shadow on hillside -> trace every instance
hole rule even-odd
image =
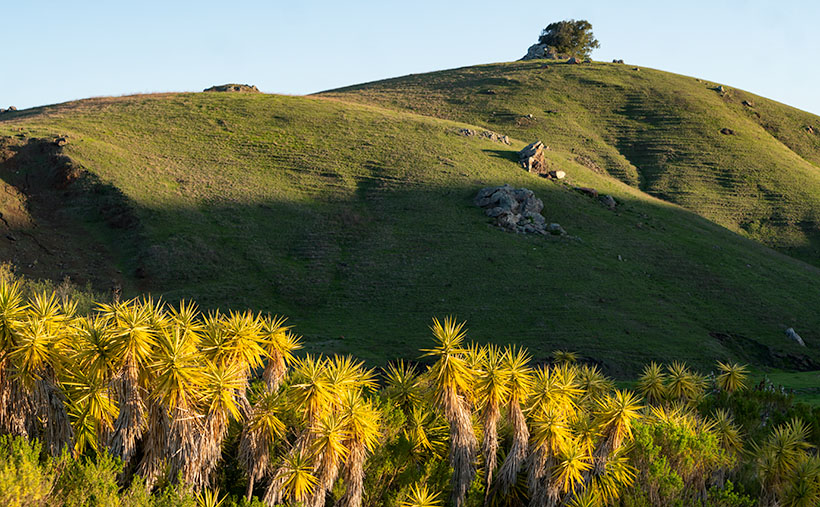
[[[560,222],[573,238],[516,235],[497,230],[471,201],[480,186],[504,181],[422,188],[384,187],[365,181],[366,191],[347,198],[295,203],[275,201],[201,205],[195,208],[144,208],[128,203],[146,233],[116,231],[100,211],[94,229],[120,257],[112,265],[133,266],[125,275],[133,284],[169,299],[194,298],[203,309],[247,309],[288,314],[299,332],[307,335],[309,352],[352,352],[373,363],[397,356],[412,357],[430,335],[426,327],[431,317],[453,314],[468,321],[471,339],[528,346],[536,358],[545,358],[556,348],[575,350],[598,361],[613,375],[633,374],[648,360],[680,359],[705,367],[714,359],[734,358],[766,366],[816,368],[820,357],[812,347],[798,351],[783,339],[781,325],[796,326],[808,344],[820,342],[820,323],[811,289],[800,293],[800,281],[820,279],[819,271],[745,240],[693,214],[677,208],[657,207],[642,201],[623,200],[617,213],[610,212],[593,199],[534,180],[530,187],[545,201],[545,218]],[[66,245],[66,254],[81,259],[84,253],[82,240]],[[116,244],[129,240],[136,246],[123,250]],[[488,150],[509,159],[511,150]],[[83,187],[88,199],[96,195],[93,187]],[[635,228],[638,217],[645,226]],[[753,262],[760,270],[746,268]]]

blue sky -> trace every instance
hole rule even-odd
[[[535,2],[506,0],[459,2],[417,0],[412,2],[374,1],[174,1],[107,2],[3,1],[0,7],[0,47],[4,48],[0,69],[0,108],[12,105],[22,108],[93,96],[170,91],[198,91],[211,85],[232,82],[251,83],[270,93],[302,94],[389,77],[520,58],[549,22],[572,18],[589,20],[602,47],[592,54],[598,60],[624,59],[628,63],[689,75],[733,86],[820,114],[820,35],[820,2],[804,0],[715,2],[711,1],[662,2],[592,1]]]

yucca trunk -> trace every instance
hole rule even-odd
[[[513,440],[512,445],[503,463],[499,472],[496,484],[496,488],[504,495],[508,493],[510,488],[516,484],[519,471],[520,471],[527,459],[530,433],[519,400],[516,398],[511,400],[509,407],[509,415],[513,430]]]
[[[367,456],[367,450],[364,442],[351,443],[348,446],[350,450],[342,475],[343,480],[346,486],[346,492],[339,501],[339,507],[360,507],[362,502],[364,486],[364,466]]]
[[[64,447],[72,447],[73,439],[73,431],[67,411],[67,401],[63,393],[58,386],[53,370],[49,367],[47,372],[39,379],[35,381],[32,396],[33,403],[39,421],[42,426],[44,444],[52,456],[60,456]]]
[[[286,365],[284,359],[281,354],[274,354],[269,359],[263,371],[263,379],[269,392],[276,393],[278,390],[286,374]]]
[[[253,430],[249,430],[247,424],[243,429],[240,437],[239,448],[239,459],[247,471],[249,480],[246,496],[249,503],[252,498],[254,486],[255,482],[261,479],[264,475],[270,464],[270,450],[266,442],[263,437],[261,429]]]
[[[150,489],[162,473],[162,464],[167,443],[170,426],[170,420],[168,412],[159,401],[151,399],[148,408],[148,424],[144,436],[143,455],[137,473],[145,480],[146,486]]]
[[[34,410],[30,397],[23,391],[20,383],[13,381],[7,359],[3,359],[0,363],[0,433],[24,437],[36,434]]]
[[[121,458],[124,467],[128,466],[135,453],[138,441],[142,437],[145,425],[145,407],[138,383],[138,372],[136,364],[132,360],[127,363],[112,381],[115,394],[119,404],[119,413],[114,424],[114,430],[110,440],[109,449],[112,455]]]
[[[284,487],[286,479],[280,468],[270,482],[263,498],[263,503],[268,506],[273,506],[281,504],[284,498]]]
[[[498,433],[497,429],[500,412],[498,405],[494,403],[488,406],[485,412],[483,419],[484,436],[482,444],[482,454],[484,458],[485,470],[485,505],[489,502],[494,472],[497,465]]]
[[[451,445],[450,452],[450,464],[453,469],[453,475],[451,480],[452,490],[451,501],[455,507],[461,507],[465,500],[468,489],[475,476],[475,462],[477,451],[477,442],[474,434],[468,406],[466,400],[451,387],[445,387],[442,398],[445,416],[450,426]]]
[[[557,504],[559,491],[557,485],[553,484],[551,471],[555,465],[555,459],[548,450],[543,447],[539,447],[531,452],[528,459],[528,485],[530,501],[529,507],[553,507]]]

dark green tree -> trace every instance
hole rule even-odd
[[[594,37],[592,30],[592,26],[587,20],[563,20],[565,21],[555,22],[550,24],[543,30],[539,38],[539,44],[545,44],[557,54],[574,56],[588,58],[593,49],[600,47],[599,43]]]

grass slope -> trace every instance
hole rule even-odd
[[[375,364],[398,356],[413,357],[428,338],[429,317],[453,314],[468,321],[472,340],[521,343],[543,360],[556,348],[572,349],[597,360],[614,375],[633,373],[649,360],[683,359],[708,369],[715,358],[730,358],[773,367],[816,364],[820,340],[819,269],[768,249],[680,207],[649,196],[634,187],[577,163],[577,153],[555,149],[548,153],[551,163],[570,173],[568,184],[558,184],[527,174],[516,164],[516,153],[525,143],[514,139],[512,146],[457,134],[464,124],[335,100],[266,95],[202,93],[93,99],[13,113],[0,118],[0,133],[20,141],[68,133],[71,143],[62,151],[96,178],[96,184],[53,194],[63,207],[50,213],[73,222],[88,239],[105,243],[112,268],[120,271],[127,296],[146,289],[169,299],[196,298],[203,308],[249,308],[287,314],[314,352],[353,352]],[[493,228],[471,199],[480,187],[505,183],[531,188],[544,202],[546,220],[560,223],[575,239],[513,235]],[[102,219],[110,205],[94,210],[95,195],[125,199],[139,223],[122,228]],[[622,202],[617,213],[570,189],[569,184],[593,186]],[[783,328],[794,325],[809,346],[805,350],[784,340]],[[54,256],[44,259],[56,280],[67,274]],[[28,181],[25,166],[3,175],[8,181]],[[66,246],[66,255],[84,256],[82,241]],[[35,218],[42,209],[35,198],[28,207]],[[29,235],[48,235],[48,229],[31,226]]]
[[[808,262],[820,265],[820,117],[739,90],[725,88],[722,93],[714,83],[651,69],[604,63],[573,65],[548,61],[530,61],[477,66],[403,77],[326,92],[325,96],[370,103],[480,125],[526,141],[538,139],[555,148],[574,153],[578,162],[618,178],[653,195],[681,205],[721,225]],[[734,135],[721,134],[723,128],[734,130]]]

